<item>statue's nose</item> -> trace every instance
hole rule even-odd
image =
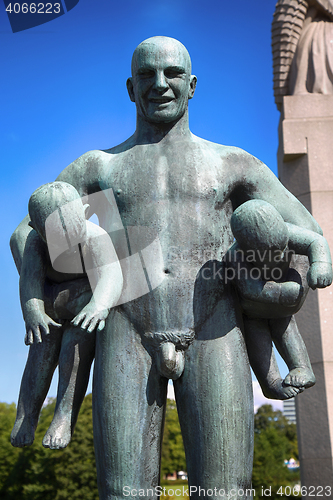
[[[154,86],[157,90],[163,90],[167,88],[168,86],[165,76],[163,71],[158,71],[157,73],[156,71]]]

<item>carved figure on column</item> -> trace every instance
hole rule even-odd
[[[281,110],[283,96],[310,93],[333,94],[333,0],[278,0],[272,23],[272,43],[273,59],[274,89],[275,101],[279,110]]]

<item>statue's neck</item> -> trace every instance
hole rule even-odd
[[[136,144],[150,144],[162,142],[177,141],[191,137],[191,133],[189,129],[188,113],[186,112],[178,121],[170,123],[156,123],[147,121],[139,115],[137,115],[137,127],[134,135]]]

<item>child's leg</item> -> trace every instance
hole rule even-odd
[[[58,363],[59,354],[61,345],[62,330],[52,329],[50,334],[42,337],[42,343],[35,343],[30,346],[28,358],[21,383],[16,420],[11,435],[11,442],[13,446],[21,447],[31,445],[34,439],[34,435],[38,420],[41,408],[48,392],[54,371]]]
[[[270,320],[270,327],[273,340],[282,357],[286,363],[290,371],[284,381],[285,385],[290,385],[296,387],[302,387],[307,388],[313,386],[315,383],[315,378],[308,355],[306,347],[298,329],[294,316],[290,316],[292,317],[275,319]]]
[[[55,413],[51,424],[43,439],[43,446],[53,449],[58,449],[66,447],[70,442],[81,405],[85,395],[89,380],[90,370],[95,353],[95,332],[89,333],[71,325],[66,325],[62,341],[61,350],[59,358],[59,380]]]
[[[295,396],[301,391],[293,387],[284,387],[283,383],[276,360],[272,344],[272,340],[268,320],[262,319],[250,319],[244,315],[244,330],[246,345],[251,366],[258,380],[264,394],[267,398],[278,399],[287,399]]]

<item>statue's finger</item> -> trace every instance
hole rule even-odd
[[[31,329],[28,329],[30,330],[26,333],[25,340],[25,344],[28,345],[32,345],[33,343],[33,334]]]
[[[88,333],[92,333],[94,330],[96,326],[97,322],[97,320],[96,319],[92,319],[92,320],[89,325],[88,330],[87,328]]]
[[[102,331],[104,329],[105,325],[105,320],[101,320],[97,328],[97,331]]]
[[[88,326],[91,320],[91,317],[90,316],[86,316],[83,322],[82,323],[81,327],[82,329],[86,329]]]
[[[49,327],[47,323],[41,323],[39,327],[39,328],[37,327],[39,330],[42,335],[43,332],[46,336],[47,335],[50,333]]]
[[[78,326],[82,320],[83,320],[84,316],[83,314],[80,314],[76,316],[71,322],[74,326]]]
[[[50,318],[48,322],[48,324],[56,328],[59,328],[63,325],[59,323],[58,323],[51,318]]]
[[[39,328],[38,326],[33,329],[33,333],[37,343],[41,343],[42,341],[41,333]]]

